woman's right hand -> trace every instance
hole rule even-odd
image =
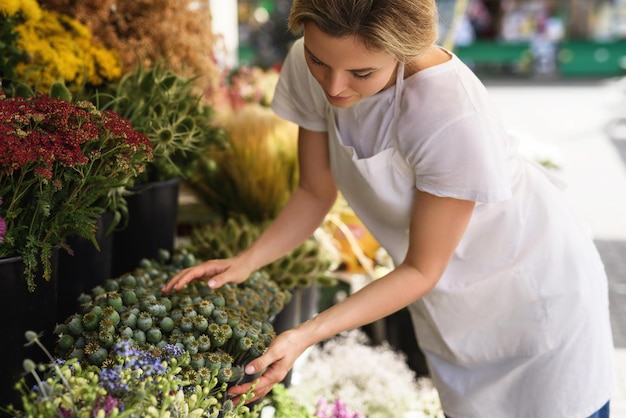
[[[209,260],[197,265],[183,270],[176,275],[165,284],[161,289],[163,293],[169,293],[173,290],[180,290],[194,280],[201,280],[206,282],[208,286],[215,289],[220,287],[227,283],[240,283],[246,280],[253,272],[247,265],[237,258],[232,258],[228,259],[217,259]]]

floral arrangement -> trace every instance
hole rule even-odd
[[[181,367],[180,374],[193,381],[211,376],[214,372],[220,383],[233,384],[245,378],[243,371],[245,364],[262,354],[275,335],[270,319],[282,309],[287,294],[261,274],[255,274],[241,285],[227,285],[214,290],[202,282],[193,282],[175,293],[163,295],[160,289],[177,272],[196,263],[195,257],[185,249],[180,249],[170,259],[167,251],[161,251],[159,259],[151,260],[144,259],[134,271],[107,281],[81,297],[81,311],[69,317],[54,330],[58,338],[57,351],[60,358],[77,359],[83,363],[103,367],[116,358],[114,347],[118,340],[129,340],[135,347],[146,350],[158,350],[169,344],[177,345],[191,356],[189,364]]]
[[[125,185],[142,171],[152,156],[152,145],[146,136],[136,131],[128,121],[113,111],[98,111],[92,103],[84,101],[74,103],[44,95],[28,97],[8,97],[0,91],[0,195],[3,200],[0,210],[0,215],[4,220],[6,231],[0,244],[0,257],[22,256],[25,267],[25,274],[29,290],[33,292],[35,272],[42,268],[44,278],[49,279],[51,274],[50,257],[54,246],[62,246],[68,236],[80,236],[94,241],[96,221],[107,204],[107,198],[115,189]]]
[[[31,387],[23,377],[15,386],[21,394],[21,406],[12,405],[2,408],[13,417],[71,418],[76,417],[198,417],[250,418],[258,416],[257,411],[260,407],[250,408],[243,404],[250,398],[252,389],[235,404],[226,396],[227,384],[219,382],[216,371],[205,378],[192,380],[182,375],[181,370],[191,362],[189,353],[175,345],[167,344],[156,350],[144,350],[136,348],[128,339],[117,343],[111,348],[115,355],[109,363],[100,367],[92,365],[85,366],[76,359],[63,360],[54,359],[39,340],[36,333],[28,330],[26,337],[30,344],[38,344],[48,355],[50,363],[39,368],[44,376],[39,375],[37,366],[29,359],[24,360],[24,368],[36,384]]]
[[[70,16],[49,10],[40,8],[35,0],[9,0],[0,7],[0,24],[3,18],[18,23],[12,27],[17,36],[13,40],[18,50],[23,52],[21,59],[10,61],[15,64],[14,73],[16,79],[35,89],[39,93],[47,92],[54,83],[61,80],[75,93],[87,86],[97,86],[120,78],[122,74],[122,65],[119,57],[115,51],[104,47],[94,40],[88,28]],[[7,70],[7,74],[0,74],[2,78],[14,75]],[[12,36],[9,32],[5,37]]]
[[[443,414],[437,393],[428,378],[417,379],[406,363],[404,355],[395,351],[385,343],[372,346],[365,334],[359,330],[352,330],[311,348],[296,364],[289,393],[299,404],[306,405],[313,412],[320,399],[327,403],[336,403],[338,399],[350,410],[359,412],[369,418],[406,417],[424,417],[443,418]]]
[[[132,71],[139,66],[151,68],[163,59],[167,59],[172,70],[178,74],[193,79],[193,83],[202,92],[212,89],[219,80],[219,73],[215,58],[215,50],[220,48],[220,40],[213,32],[211,23],[212,19],[208,2],[193,0],[166,1],[162,0],[125,1],[105,0],[40,0],[41,4],[48,9],[71,16],[88,27],[95,39],[120,55],[124,74]]]

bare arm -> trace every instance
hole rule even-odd
[[[440,197],[417,191],[415,195],[410,229],[409,248],[405,259],[395,270],[368,285],[342,302],[335,305],[294,329],[281,334],[270,346],[266,354],[252,362],[245,371],[249,373],[267,369],[255,389],[256,396],[262,396],[268,392],[274,384],[282,380],[297,358],[308,347],[343,331],[365,325],[399,310],[425,295],[434,288],[450,260],[467,226],[474,207],[474,202]],[[234,394],[245,393],[246,385],[233,389]]]
[[[244,250],[233,259],[223,260],[210,260],[193,267],[184,270],[170,280],[162,289],[164,293],[180,289],[193,280],[206,280],[210,286],[215,288],[229,282],[239,283],[243,281],[255,270],[285,255],[310,237],[323,220],[335,201],[337,192],[330,169],[327,135],[325,132],[315,132],[300,128],[298,141],[299,181],[298,186],[285,206],[274,221],[249,248]]]

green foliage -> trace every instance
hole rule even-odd
[[[96,224],[111,194],[141,172],[152,156],[152,145],[148,138],[134,130],[127,120],[110,111],[99,112],[91,102],[81,101],[74,103],[48,96],[7,97],[0,90],[0,123],[2,138],[0,145],[0,218],[5,220],[6,232],[0,244],[0,257],[22,256],[26,268],[25,273],[29,290],[33,291],[35,274],[41,265],[45,280],[50,278],[50,254],[54,246],[62,246],[68,236],[79,236],[90,240],[97,246],[95,239]],[[56,87],[56,93],[68,97],[63,87]]]
[[[145,173],[138,179],[136,183],[161,180],[177,177],[187,178],[190,168],[201,152],[210,144],[222,147],[224,139],[222,133],[212,125],[213,111],[212,107],[204,103],[202,96],[195,92],[194,81],[177,74],[168,68],[164,61],[150,69],[140,66],[133,71],[125,74],[119,82],[111,86],[111,92],[97,95],[92,99],[100,109],[111,109],[128,119],[137,130],[145,134],[154,145],[154,160],[149,164]]]
[[[0,13],[0,84],[3,88],[7,89],[15,79],[15,68],[17,64],[26,60],[27,54],[19,48],[17,43],[18,39],[18,35],[15,28],[19,22],[17,18],[13,16],[4,16]]]

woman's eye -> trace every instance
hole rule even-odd
[[[320,66],[324,66],[324,63],[323,63],[315,58],[314,58],[311,56],[309,56],[309,60],[313,65]]]
[[[354,77],[358,79],[366,79],[372,75],[372,73],[370,72],[368,73],[361,74],[357,73],[353,73]]]

